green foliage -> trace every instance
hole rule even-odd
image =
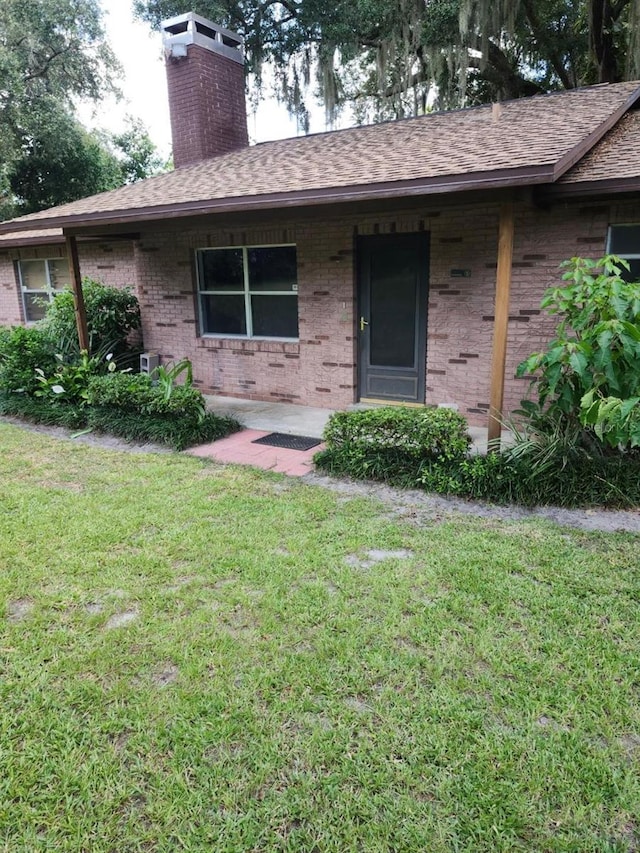
[[[192,385],[193,374],[191,361],[185,358],[178,362],[167,365],[159,365],[155,370],[153,374],[153,379],[161,390],[164,400],[168,401],[172,394],[175,387],[176,380],[184,373],[185,374],[184,385],[188,387]]]
[[[86,351],[82,351],[78,359],[70,362],[66,361],[60,354],[56,354],[57,366],[52,374],[47,375],[42,368],[36,368],[36,377],[41,386],[33,394],[37,397],[52,397],[62,404],[84,407],[88,404],[88,392],[90,380],[95,376],[107,371],[112,374],[116,369],[116,364],[110,353],[105,359],[98,356],[90,357]]]
[[[0,414],[17,417],[24,420],[40,424],[76,429],[86,426],[87,420],[85,405],[63,402],[50,395],[43,397],[36,397],[23,394],[6,394],[0,391]]]
[[[316,454],[314,461],[318,467],[332,474],[386,482],[405,487],[419,487],[442,494],[498,503],[512,503],[526,506],[555,505],[564,507],[597,505],[627,507],[640,506],[640,454],[633,452],[625,455],[607,456],[602,453],[589,453],[585,446],[576,447],[575,438],[566,425],[558,425],[536,444],[532,438],[518,442],[513,449],[484,456],[468,456],[469,439],[466,433],[466,423],[461,416],[447,409],[403,409],[396,406],[363,411],[341,412],[331,416],[325,431],[326,449]]]
[[[321,0],[274,3],[259,0],[195,0],[193,10],[244,35],[250,70],[261,80],[261,71],[266,62],[274,66],[281,93],[291,112],[304,126],[309,121],[309,96],[317,92],[331,117],[348,103],[359,120],[376,120],[425,111],[436,92],[436,108],[507,99],[594,83],[636,79],[640,74],[639,0],[520,0],[357,0],[329,5]],[[184,12],[181,0],[135,0],[135,12],[157,28],[161,19]]]
[[[139,119],[129,116],[127,123],[129,128],[125,132],[113,135],[110,141],[117,155],[120,172],[120,183],[130,184],[161,173],[166,170],[166,165],[158,155],[157,150],[146,129]]]
[[[550,456],[543,467],[538,467],[525,455],[517,455],[508,452],[500,454],[495,453],[447,463],[436,462],[424,464],[417,482],[428,491],[503,504],[516,504],[525,506],[550,505],[563,507],[600,506],[627,508],[640,506],[640,454],[614,457],[575,455],[567,462],[559,456]]]
[[[52,334],[64,339],[66,324],[73,319],[71,294],[64,293],[55,298],[55,307],[62,300],[64,308],[59,314],[54,311],[53,322],[44,328],[28,328],[0,329],[0,412],[40,423],[77,428],[87,424],[94,429],[132,440],[159,442],[180,450],[191,445],[215,440],[241,428],[235,420],[208,414],[202,392],[192,387],[192,366],[187,359],[158,371],[160,379],[155,385],[150,376],[117,371],[116,362],[110,353],[106,357],[99,353],[93,356],[83,352],[74,357],[56,352]],[[111,312],[99,298],[106,289],[98,285],[88,288],[96,297],[91,310],[102,304],[101,313],[96,313],[97,331],[106,336],[117,325],[124,330],[137,316],[137,303],[131,294],[115,291],[117,310]],[[186,381],[181,385],[175,383],[184,373]]]
[[[30,213],[118,187],[123,183],[121,166],[118,159],[98,134],[88,132],[73,116],[65,105],[59,105],[52,97],[45,112],[33,114],[22,132],[20,156],[15,159],[8,172],[9,186],[15,198],[15,215]]]
[[[130,351],[127,339],[131,332],[138,331],[142,325],[138,300],[129,288],[114,288],[89,279],[83,279],[83,287],[89,336],[90,354],[106,354],[110,351],[117,359]],[[48,307],[46,315],[42,325],[49,337],[56,341],[56,349],[66,357],[78,358],[79,354],[79,347],[74,307],[73,292],[67,290],[58,294]]]
[[[466,420],[450,409],[413,409],[389,406],[375,409],[333,413],[328,422],[324,434],[326,449],[315,456],[316,464],[333,473],[345,474],[358,478],[372,478],[406,485],[414,482],[420,467],[427,460],[451,460],[466,455],[470,440],[466,432]]]
[[[10,329],[4,328],[0,330],[0,392],[3,396],[20,394],[29,396],[39,389],[37,367],[51,374],[56,368],[56,362],[52,340],[46,332],[39,328],[14,327]]]
[[[120,186],[158,172],[161,167],[152,142],[139,121],[131,120],[127,131],[117,135],[97,131],[89,133],[77,119],[74,106],[78,99],[97,101],[116,91],[114,80],[120,69],[113,53],[105,40],[102,9],[99,0],[3,0],[0,21],[0,212],[0,219],[31,212]]]
[[[617,397],[596,396],[595,390],[591,390],[581,399],[581,416],[584,423],[592,427],[595,433],[602,442],[612,447],[628,446],[632,448],[640,447],[640,396],[635,396],[624,400]]]
[[[598,261],[574,258],[564,264],[563,286],[548,289],[541,306],[561,318],[554,339],[545,351],[533,354],[518,367],[518,375],[539,374],[534,383],[537,400],[523,402],[523,410],[534,433],[546,433],[550,424],[582,425],[582,430],[577,433],[578,443],[591,447],[597,442],[613,448],[635,447],[640,443],[640,283],[628,283],[622,277],[623,268],[629,269],[627,262],[608,255]]]
[[[60,150],[78,166],[79,160],[73,149],[72,138],[86,146],[69,110],[74,98],[97,100],[114,91],[113,79],[120,67],[105,40],[99,0],[30,0],[29,4],[16,0],[3,0],[0,21],[0,145],[0,195],[3,199],[2,216],[12,215],[12,194],[9,181],[12,174],[24,192],[28,184],[41,197],[48,197],[47,191],[35,183],[36,171],[48,186],[53,183],[67,193],[59,173],[65,172],[73,184],[73,169],[67,168],[55,145],[56,134],[60,134]],[[41,162],[32,172],[29,162],[30,155],[41,156],[45,149],[52,164],[52,174],[48,175]],[[21,194],[21,200],[26,210],[30,200]]]
[[[90,381],[89,394],[89,424],[96,430],[118,435],[128,440],[149,441],[166,444],[177,450],[199,443],[216,440],[240,428],[234,419],[219,417],[207,412],[202,394],[195,388],[183,385],[173,387],[168,398],[163,388],[153,385],[151,378],[141,374],[114,374],[107,376],[96,377]]]

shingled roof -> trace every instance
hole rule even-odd
[[[569,190],[569,186],[584,183],[630,181],[636,180],[640,187],[640,110],[634,110],[624,115],[621,119],[590,152],[560,179],[558,185]]]
[[[126,223],[227,211],[240,211],[353,200],[453,192],[468,189],[547,184],[555,182],[590,151],[640,97],[640,82],[604,85],[415,118],[259,144],[118,189],[0,224],[0,231]]]

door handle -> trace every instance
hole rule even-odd
[[[369,326],[369,322],[364,319],[361,315],[360,320],[360,331],[362,332],[365,330],[365,326]]]

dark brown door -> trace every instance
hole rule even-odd
[[[425,400],[426,343],[429,251],[429,234],[424,232],[414,234],[380,235],[358,238],[358,286],[359,392],[360,398],[383,399],[421,403]]]

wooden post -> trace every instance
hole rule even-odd
[[[86,314],[77,246],[77,242],[75,236],[66,235],[66,244],[71,280],[71,284],[74,297],[74,305],[80,350],[84,350],[89,351],[89,339]]]
[[[494,330],[491,371],[490,404],[488,427],[488,439],[499,441],[501,434],[501,421],[503,413],[503,404],[510,292],[511,285],[514,231],[514,206],[512,201],[502,203],[500,208],[494,322]]]

